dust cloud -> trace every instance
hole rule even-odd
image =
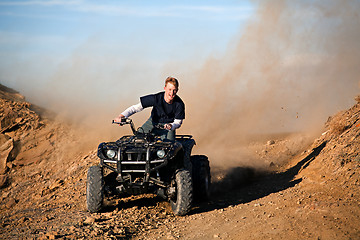
[[[358,13],[360,1],[280,1],[256,1],[257,11],[241,35],[228,49],[227,53],[222,58],[209,58],[202,68],[196,73],[192,90],[188,89],[181,93],[186,102],[188,118],[184,124],[184,128],[195,135],[201,152],[208,154],[214,164],[224,164],[235,159],[245,164],[255,164],[256,160],[240,145],[248,142],[255,137],[267,136],[282,133],[302,132],[307,134],[316,135],[322,132],[324,123],[329,116],[354,104],[354,98],[358,93],[360,57],[360,18]]]
[[[235,37],[222,57],[210,57],[198,68],[189,63],[170,63],[164,67],[163,72],[155,75],[150,71],[153,67],[144,68],[146,62],[141,62],[141,53],[136,54],[130,59],[118,59],[119,52],[103,54],[94,39],[75,51],[72,57],[65,61],[43,86],[37,86],[39,95],[32,97],[38,105],[45,106],[76,123],[79,128],[83,128],[84,138],[91,140],[93,148],[101,141],[110,141],[124,133],[130,133],[129,129],[120,129],[110,125],[110,121],[127,107],[138,102],[140,96],[161,90],[166,77],[172,75],[180,80],[180,95],[186,104],[186,119],[178,134],[193,134],[197,142],[194,152],[208,155],[213,164],[239,165],[239,161],[245,165],[256,165],[257,159],[243,146],[251,140],[259,138],[265,140],[264,136],[297,132],[319,134],[323,129],[323,124],[329,116],[353,104],[353,98],[358,94],[359,86],[360,46],[360,18],[358,12],[360,1],[255,1],[257,11],[239,35]],[[150,114],[146,113],[134,115],[135,123],[139,126]],[[195,63],[197,59],[188,60]]]
[[[148,70],[139,71],[144,63],[139,60],[135,61],[131,59],[124,61],[123,57],[118,57],[116,53],[111,53],[103,55],[98,47],[100,43],[94,40],[89,40],[75,51],[57,67],[56,71],[50,76],[47,82],[37,88],[41,94],[31,96],[32,101],[56,113],[58,118],[71,124],[83,136],[83,140],[90,148],[95,150],[100,141],[113,141],[125,134],[131,134],[131,129],[125,127],[121,128],[110,123],[114,118],[129,106],[139,102],[139,94],[145,94],[141,91],[148,85],[142,81],[148,77],[152,77]],[[145,114],[133,117],[136,122],[141,122],[145,120]]]

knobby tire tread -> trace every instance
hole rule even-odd
[[[104,197],[104,181],[102,172],[102,168],[99,166],[93,166],[88,169],[87,178],[87,187],[86,191],[87,207],[88,211],[92,213],[98,212],[102,209]]]
[[[191,174],[188,170],[184,169],[179,169],[176,174],[176,178],[177,192],[176,201],[170,200],[171,205],[172,209],[175,215],[180,216],[186,215],[190,210],[192,205],[193,197],[193,190]]]

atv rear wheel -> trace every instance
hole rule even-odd
[[[203,201],[209,199],[210,195],[211,178],[210,171],[209,161],[207,157],[203,155],[193,155],[192,157],[191,155],[192,171],[193,184],[194,192],[194,199],[197,201]]]
[[[191,175],[189,171],[185,169],[181,169],[176,172],[175,180],[176,190],[176,195],[173,200],[172,198],[170,201],[171,206],[173,211],[175,215],[180,216],[187,214],[190,210],[192,204],[193,196],[193,189]]]
[[[90,213],[98,212],[102,209],[104,197],[104,186],[103,171],[101,167],[99,166],[92,166],[88,169],[87,178],[87,187],[86,192],[87,208]]]

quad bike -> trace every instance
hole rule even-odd
[[[132,130],[133,135],[124,136],[115,142],[103,142],[98,147],[97,154],[100,159],[100,164],[89,168],[87,175],[87,187],[86,191],[87,209],[91,212],[98,212],[102,210],[105,196],[111,196],[132,195],[148,193],[154,193],[161,197],[168,200],[175,215],[181,216],[187,214],[190,210],[194,200],[206,200],[209,196],[209,189],[211,182],[210,170],[208,158],[203,155],[197,155],[191,156],[191,151],[195,143],[191,135],[176,135],[175,142],[163,140],[152,133],[144,133],[141,127],[136,131],[132,120],[128,118],[124,118],[119,122],[112,122],[121,126],[129,124]],[[156,128],[164,129],[164,124],[157,124]]]

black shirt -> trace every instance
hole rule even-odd
[[[167,103],[164,98],[164,92],[158,92],[160,93],[144,96],[139,99],[143,108],[153,107],[151,114],[152,120],[155,123],[172,123],[176,119],[185,119],[185,105],[179,96],[175,96],[171,105]]]

